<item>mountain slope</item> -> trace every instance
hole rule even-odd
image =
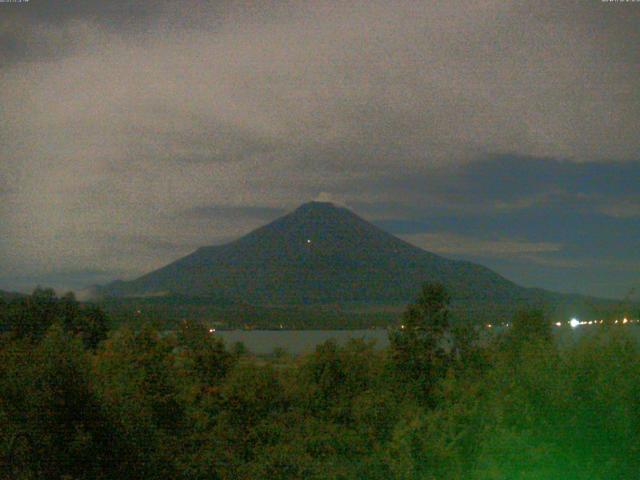
[[[447,259],[420,249],[372,225],[347,209],[322,202],[311,202],[233,242],[221,246],[205,247],[162,268],[129,282],[118,281],[99,289],[103,296],[124,297],[167,295],[208,298],[212,301],[261,305],[324,304],[338,303],[397,304],[413,299],[423,281],[440,281],[450,289],[455,303],[483,303],[500,304],[535,300],[555,294],[521,287],[485,267],[468,262]]]

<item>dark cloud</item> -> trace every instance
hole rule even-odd
[[[640,106],[638,95],[637,5],[598,2],[509,2],[489,0],[471,3],[398,1],[234,2],[96,1],[0,3],[0,106],[0,223],[0,265],[9,277],[63,271],[116,270],[129,276],[152,269],[198,246],[236,237],[285,210],[324,193],[403,234],[423,234],[435,247],[442,238],[496,263],[501,247],[521,265],[560,264],[590,257],[607,262],[610,279],[624,254],[635,260],[629,236],[639,233],[633,224],[640,214],[637,192]],[[594,291],[587,280],[575,289]]]
[[[506,199],[523,196],[531,196],[544,192],[565,192],[583,196],[596,195],[619,197],[635,195],[638,191],[638,186],[635,180],[640,174],[640,158],[634,162],[598,162],[580,163],[547,158],[522,157],[513,155],[503,155],[476,162],[464,172],[464,188],[471,193],[479,196]]]
[[[440,168],[430,167],[408,173],[390,173],[375,179],[356,179],[343,185],[344,191],[363,189],[368,185],[384,191],[388,200],[369,202],[354,201],[353,206],[391,216],[397,215],[398,208],[404,208],[407,217],[423,215],[427,213],[489,214],[517,212],[532,209],[538,211],[544,210],[595,213],[616,217],[635,217],[640,203],[637,199],[638,189],[637,179],[640,174],[640,161],[614,162],[589,162],[579,163],[574,161],[513,155],[497,155],[488,157],[481,157],[468,163]],[[405,205],[412,201],[421,206],[416,209]]]

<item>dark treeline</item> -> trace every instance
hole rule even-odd
[[[508,332],[478,341],[476,329],[450,325],[447,293],[441,286],[428,284],[402,317],[403,328],[390,333],[390,347],[383,352],[362,341],[352,341],[342,348],[331,341],[318,346],[315,352],[295,359],[282,352],[270,359],[256,358],[238,349],[230,351],[200,323],[184,323],[172,334],[161,333],[151,325],[133,328],[125,326],[107,332],[108,320],[98,308],[79,305],[70,294],[59,299],[49,290],[37,290],[32,296],[0,303],[0,478],[91,479],[364,479],[631,479],[640,471],[640,351],[621,329],[603,331],[562,349],[555,344],[549,322],[535,309],[517,314]]]

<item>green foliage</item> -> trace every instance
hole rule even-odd
[[[105,314],[98,306],[87,306],[75,319],[69,326],[69,330],[81,338],[85,346],[91,349],[96,349],[99,343],[107,338],[108,326],[108,322]]]
[[[511,337],[513,340],[522,344],[534,341],[541,341],[547,343],[552,343],[552,328],[550,320],[546,317],[543,311],[539,309],[521,310],[516,313],[512,322]]]
[[[464,480],[517,479],[635,479],[640,468],[640,348],[628,335],[631,327],[592,330],[577,341],[560,347],[541,311],[520,311],[506,332],[482,339],[475,328],[460,325],[448,328],[448,296],[440,286],[427,284],[403,317],[404,328],[393,334],[391,347],[384,352],[359,339],[341,346],[331,341],[319,345],[313,353],[300,357],[257,358],[245,351],[231,351],[200,322],[186,322],[175,332],[161,332],[150,326],[116,329],[102,342],[83,333],[101,329],[83,324],[93,318],[96,325],[107,325],[108,319],[77,304],[71,295],[58,299],[49,291],[38,291],[33,298],[8,301],[3,310],[11,319],[12,329],[0,336],[0,478],[95,479],[399,479]]]
[[[68,332],[75,336],[79,336],[87,348],[95,349],[101,340],[105,340],[108,329],[107,317],[98,306],[91,306],[81,307],[71,292],[60,298],[56,297],[55,292],[51,289],[36,288],[31,296],[19,297],[9,301],[4,306],[0,305],[1,314],[0,319],[0,325],[13,336],[17,338],[25,338],[35,341],[39,340],[53,324],[59,324]]]
[[[129,456],[126,460],[134,478],[172,478],[176,476],[175,453],[179,446],[178,435],[185,425],[184,409],[179,400],[178,378],[173,353],[176,344],[173,338],[161,338],[153,328],[145,328],[137,332],[123,328],[110,337],[99,349],[94,360],[94,373],[97,394],[109,415],[110,419],[127,440]]]
[[[34,347],[24,339],[5,344],[0,353],[0,443],[7,446],[13,437],[21,435],[28,439],[31,446],[27,456],[29,464],[12,466],[14,473],[29,471],[37,478],[60,478],[63,474],[79,479],[115,478],[117,470],[120,451],[117,437],[106,417],[102,407],[91,387],[91,367],[89,355],[78,340],[70,338],[59,325],[55,325],[44,334],[41,342]]]
[[[238,341],[233,344],[231,349],[233,354],[237,357],[240,357],[245,355],[249,352],[246,346],[243,342],[239,341]]]
[[[436,381],[444,374],[449,363],[449,356],[445,349],[445,336],[449,328],[449,308],[450,298],[442,284],[425,283],[422,287],[420,294],[415,302],[409,305],[404,313],[400,330],[394,332],[390,335],[391,353],[397,369],[405,380],[414,382],[421,394],[428,395]]]
[[[414,333],[420,335],[431,338],[434,341],[441,337],[445,333],[449,326],[449,312],[450,296],[443,285],[438,283],[424,283],[419,295],[415,302],[409,305],[403,316],[403,323],[408,334]]]
[[[288,404],[283,387],[276,374],[270,367],[259,367],[249,364],[239,364],[230,374],[221,391],[220,411],[214,428],[217,443],[215,450],[222,465],[217,469],[221,478],[245,478],[261,449],[271,449],[278,444],[279,439],[286,427],[281,423],[281,415],[286,409]]]
[[[205,325],[199,322],[185,322],[181,323],[177,335],[177,344],[183,348],[179,356],[184,362],[185,367],[205,385],[213,385],[219,383],[227,374],[235,362],[234,356],[225,350],[222,340],[214,336]]]

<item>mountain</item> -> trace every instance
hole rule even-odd
[[[521,287],[483,266],[470,262],[448,259],[420,249],[378,228],[347,209],[323,202],[309,202],[294,211],[225,245],[204,247],[164,267],[131,281],[116,281],[97,290],[104,297],[169,297],[206,299],[217,304],[241,304],[279,306],[286,305],[332,304],[401,305],[413,299],[424,281],[438,281],[446,285],[452,295],[454,305],[471,309],[483,308],[487,305],[502,306],[523,303],[557,302],[561,295],[541,290]]]

